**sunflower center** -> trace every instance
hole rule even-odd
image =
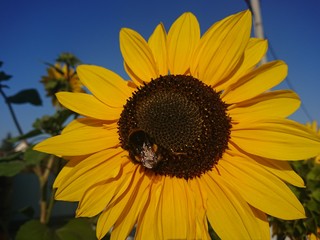
[[[226,111],[227,106],[220,98],[220,94],[215,92],[212,88],[191,76],[179,75],[169,75],[155,79],[141,87],[128,99],[118,123],[119,129],[119,135],[122,148],[128,150],[130,158],[134,163],[141,164],[147,169],[161,175],[167,175],[187,179],[199,176],[207,171],[211,170],[221,157],[227,147],[230,133],[231,123],[231,119],[227,116]]]
[[[137,106],[137,120],[139,123],[139,127],[144,130],[153,137],[154,141],[161,146],[173,152],[181,152],[185,147],[193,145],[197,138],[199,138],[201,134],[201,126],[203,121],[198,106],[194,103],[188,100],[186,97],[179,93],[159,91]]]

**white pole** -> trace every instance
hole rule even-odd
[[[255,37],[264,39],[264,33],[263,29],[262,18],[260,8],[260,1],[258,0],[250,0],[251,7],[253,12],[253,17],[254,31]],[[259,63],[263,64],[267,62],[267,58],[265,55],[261,60],[261,62]]]

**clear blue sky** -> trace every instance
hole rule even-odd
[[[32,122],[38,117],[54,112],[49,99],[45,98],[43,87],[39,82],[42,76],[46,74],[46,67],[42,62],[52,62],[62,52],[71,52],[81,59],[83,63],[100,65],[117,72],[125,77],[122,58],[119,48],[119,30],[123,27],[133,28],[141,33],[144,37],[148,37],[159,22],[163,22],[168,30],[174,20],[185,11],[191,11],[197,16],[203,32],[214,22],[234,13],[244,10],[247,6],[244,0],[165,0],[161,1],[143,0],[98,0],[84,1],[58,0],[54,1],[44,0],[2,0],[0,4],[1,13],[0,18],[0,60],[4,62],[2,70],[14,77],[9,83],[10,87],[6,92],[11,95],[25,88],[34,88],[38,89],[44,102],[43,107],[36,107],[29,105],[13,105],[25,133],[31,129]],[[279,59],[286,61],[289,66],[289,79],[308,111],[315,120],[320,121],[319,93],[320,85],[320,0],[303,1],[299,0],[261,0],[262,15],[265,32]],[[9,132],[18,134],[10,117],[9,112],[2,99],[0,99],[0,140]],[[291,117],[304,124],[309,118],[300,110]],[[288,88],[287,84],[283,83],[280,88]]]

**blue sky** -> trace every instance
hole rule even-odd
[[[54,1],[44,0],[2,0],[0,4],[1,11],[0,22],[1,35],[0,40],[0,60],[4,62],[2,69],[8,74],[13,75],[12,81],[8,82],[10,89],[6,89],[6,94],[11,95],[25,88],[37,88],[44,102],[42,107],[36,107],[29,105],[13,105],[24,132],[29,131],[35,118],[54,112],[49,99],[45,98],[45,93],[39,81],[46,72],[45,62],[53,62],[61,52],[71,52],[81,59],[83,63],[99,65],[110,69],[125,77],[125,73],[123,69],[123,61],[119,48],[119,30],[123,27],[133,28],[147,38],[159,22],[163,22],[167,30],[175,19],[186,11],[191,11],[197,16],[203,32],[214,22],[234,13],[248,8],[244,0],[166,0],[160,1],[134,0],[96,0],[86,1],[58,0]],[[314,120],[320,121],[319,93],[320,85],[320,0],[303,1],[299,0],[261,0],[261,8],[264,28],[266,35],[279,59],[286,61],[289,66],[289,76],[290,82],[301,98],[305,107]],[[9,112],[2,99],[0,99],[0,140],[9,132],[15,135],[17,131],[11,119]],[[291,117],[303,124],[310,119],[300,110]],[[279,88],[289,88],[285,81]]]

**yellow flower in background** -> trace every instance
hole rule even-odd
[[[47,94],[48,97],[49,95],[52,99],[52,104],[55,106],[59,105],[59,103],[56,98],[55,94],[58,92],[62,91],[66,91],[78,93],[84,93],[83,85],[82,84],[74,69],[66,64],[61,63],[57,63],[47,68],[47,75],[42,77],[41,81],[40,82],[44,84]]]
[[[317,121],[313,121],[312,123],[308,122],[306,124],[307,127],[311,129],[319,135],[320,135],[320,129],[318,128]]]
[[[112,228],[111,239],[125,239],[136,225],[135,239],[209,239],[207,220],[221,239],[270,239],[270,232],[266,214],[285,219],[297,219],[306,217],[303,207],[285,183],[303,188],[304,182],[291,168],[287,160],[301,160],[317,155],[320,144],[320,137],[305,126],[287,119],[300,105],[299,97],[290,90],[267,91],[281,82],[287,76],[287,65],[281,61],[275,61],[256,67],[267,50],[266,40],[250,38],[251,26],[251,15],[248,10],[226,18],[214,24],[201,37],[198,21],[192,13],[183,13],[173,24],[167,33],[163,25],[159,24],[147,42],[137,31],[125,28],[120,31],[120,45],[126,71],[130,77],[130,81],[126,81],[114,72],[98,66],[84,65],[77,68],[80,80],[93,94],[61,92],[57,94],[59,102],[67,108],[84,116],[71,122],[60,135],[46,140],[35,146],[36,150],[62,156],[69,160],[55,181],[56,199],[79,202],[76,217],[91,217],[99,215],[96,232],[99,240]]]
[[[317,121],[313,121],[312,123],[308,122],[307,124],[306,122],[306,126],[311,129],[317,134],[318,134],[319,137],[320,135],[320,129],[318,128]],[[320,164],[320,154],[316,156],[315,159],[315,163],[316,163]]]
[[[318,228],[318,230],[317,235],[313,234],[310,234],[307,239],[310,240],[320,240],[320,228]]]

